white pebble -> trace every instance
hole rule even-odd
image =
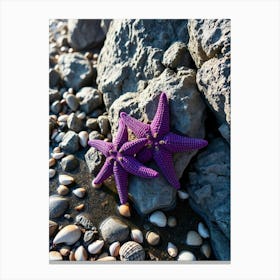
[[[178,197],[182,200],[186,200],[189,196],[189,194],[188,193],[184,191],[178,190],[177,193],[178,193]]]
[[[159,227],[165,227],[167,223],[167,219],[164,213],[160,211],[157,211],[152,214],[151,215],[149,219],[150,222],[155,225]]]
[[[52,153],[51,155],[54,159],[58,160],[56,159],[60,159],[64,156],[64,152],[60,152],[58,153]]]
[[[201,236],[195,231],[189,231],[187,234],[186,244],[192,246],[200,246],[202,243],[203,242]]]
[[[207,257],[205,258],[209,258],[211,254],[211,249],[209,244],[203,244],[201,247],[201,252]]]
[[[179,255],[177,260],[180,261],[195,261],[196,259],[196,257],[189,251],[182,251]]]
[[[88,255],[86,250],[82,245],[78,247],[75,252],[74,256],[76,261],[86,261],[88,257]]]
[[[94,254],[98,254],[101,250],[104,244],[104,241],[102,240],[97,240],[95,241],[88,246],[88,249],[89,253]]]
[[[120,242],[116,241],[117,242],[112,243],[109,248],[110,255],[114,257],[117,257],[119,254],[120,246]]]
[[[74,182],[74,178],[70,176],[65,174],[61,174],[60,176],[59,174],[59,183],[63,185],[68,185]]]
[[[67,122],[68,116],[67,114],[63,114],[64,115],[60,115],[58,118],[58,122]]]
[[[54,140],[58,143],[61,142],[61,141],[65,135],[65,132],[59,132],[61,133],[57,134]]]
[[[154,232],[148,231],[146,234],[146,239],[149,244],[153,246],[154,246],[158,245],[160,241],[160,237],[159,234],[158,234]]]
[[[81,113],[77,114],[77,117],[82,120],[85,119],[86,115],[86,113],[84,112],[79,112]]]
[[[81,231],[79,227],[75,225],[67,225],[58,232],[53,241],[53,244],[65,243],[67,245],[71,245],[75,243],[79,239],[81,235]]]
[[[49,169],[49,178],[53,178],[55,176],[56,172],[56,170],[54,169]]]
[[[209,231],[206,227],[201,221],[198,225],[198,233],[199,233],[201,237],[205,238],[209,238],[210,234],[209,235]]]
[[[169,255],[172,257],[176,257],[178,253],[178,249],[177,248],[173,243],[169,242],[168,243],[167,250]]]
[[[84,188],[78,188],[76,189],[75,189],[72,191],[74,195],[75,195],[80,198],[83,198],[84,197],[86,193],[86,189]]]
[[[138,229],[132,229],[131,232],[131,236],[132,240],[138,243],[143,243],[143,236],[142,232]]]
[[[88,140],[89,136],[87,132],[85,131],[81,131],[81,133],[80,131],[78,135],[79,137],[79,141],[81,146],[83,147],[87,147],[88,143]]]
[[[57,251],[50,251],[49,254],[49,260],[52,261],[59,261],[63,260],[62,255]]]
[[[112,256],[107,256],[105,257],[103,257],[96,260],[98,261],[116,261],[116,258]]]

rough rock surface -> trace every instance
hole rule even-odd
[[[188,31],[190,35],[188,45],[189,51],[197,67],[200,68],[204,62],[214,57],[223,57],[230,54],[230,19],[192,19],[188,21]]]
[[[105,161],[105,158],[103,154],[94,148],[92,146],[87,152],[85,155],[85,159],[90,172],[92,174],[95,176],[96,176],[102,167]]]
[[[110,25],[105,42],[98,59],[97,70],[98,74],[97,79],[98,88],[104,95],[104,102],[107,109],[110,107],[114,100],[124,93],[129,92],[138,92],[143,90],[147,86],[148,81],[158,76],[166,69],[162,63],[164,52],[175,42],[180,41],[184,43],[188,43],[187,20],[114,20]]]
[[[196,87],[195,76],[195,71],[191,69],[186,70],[182,69],[176,73],[170,69],[166,69],[159,77],[152,80],[149,85],[141,94],[129,93],[124,94],[113,103],[109,111],[109,116],[112,126],[112,135],[115,136],[117,129],[117,122],[121,111],[125,112],[142,121],[147,122],[151,122],[157,109],[159,93],[162,91],[166,92],[169,100],[171,127],[171,131],[184,134],[190,137],[204,138],[204,122],[205,106]],[[174,192],[166,180],[162,178],[154,179],[151,185],[151,181],[136,177],[131,179],[129,186],[129,191],[136,206],[140,213],[145,214],[157,209],[172,207],[175,202],[175,197]],[[196,151],[192,152],[179,153],[174,155],[174,165],[178,178],[180,178],[189,162],[196,153]],[[154,182],[158,182],[159,188],[157,186],[158,192],[155,193]],[[136,187],[142,185],[146,187],[141,187],[145,195]]]
[[[215,250],[215,244],[219,245],[215,251],[217,258],[224,260],[229,260],[230,221],[230,166],[229,145],[221,138],[215,138],[217,139],[211,140],[206,150],[199,154],[193,165],[194,171],[189,172],[190,185],[188,185],[188,192],[190,196],[190,204],[194,210],[203,216],[208,227],[209,227],[212,244]]]
[[[93,20],[83,19],[68,19],[68,40],[70,45],[74,48],[78,50],[83,50],[98,46],[104,41],[109,24],[111,20],[103,20],[97,19]]]
[[[61,143],[59,145],[63,150],[64,151],[71,154],[77,152],[79,149],[79,139],[78,134],[73,131],[68,131],[64,136]]]
[[[83,86],[91,85],[93,82],[93,74],[92,67],[89,61],[80,53],[69,53],[60,55],[58,62],[59,72],[64,81],[66,86],[75,90],[79,90]]]

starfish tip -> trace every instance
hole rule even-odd
[[[96,189],[99,189],[102,185],[102,183],[96,184],[94,180],[92,182],[92,187]]]
[[[120,205],[118,209],[120,214],[121,215],[125,217],[129,217],[131,216],[129,204],[127,203]]]
[[[123,112],[121,112],[120,115],[121,119],[122,117],[126,117],[127,115],[127,113]]]

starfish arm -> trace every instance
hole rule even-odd
[[[117,149],[119,149],[122,145],[128,141],[128,137],[127,128],[126,128],[124,120],[121,118],[120,117],[118,124],[118,129],[117,134],[114,141],[113,142]]]
[[[121,161],[120,163],[125,170],[130,173],[136,176],[138,176],[146,178],[153,178],[158,176],[158,172],[152,169],[145,166],[138,161],[133,157],[129,156],[124,156]]]
[[[148,136],[146,135],[150,135],[150,125],[143,123],[140,121],[130,116],[124,112],[123,111],[120,115],[121,117],[124,121],[127,127],[131,129],[134,134],[135,134],[137,138],[144,138]]]
[[[187,137],[178,135],[173,133],[169,133],[163,137],[164,144],[163,147],[172,153],[179,152],[189,151],[197,149],[200,149],[206,146],[207,146],[208,142],[204,139],[192,138]]]
[[[144,147],[148,140],[146,138],[142,138],[134,141],[127,142],[121,147],[120,152],[122,152],[126,155],[134,156],[132,155],[136,154]]]
[[[113,174],[113,161],[110,160],[110,158],[107,158],[102,168],[101,169],[98,174],[93,181],[94,184],[100,184],[104,181],[110,176]]]
[[[155,151],[153,155],[155,161],[162,172],[162,173],[167,180],[175,189],[179,189],[180,188],[180,184],[177,178],[174,167],[173,161],[172,154],[164,149],[163,150],[162,148],[157,151]]]
[[[114,167],[113,165],[113,170],[115,178],[117,189],[121,204],[125,204],[127,202],[128,198],[128,174],[122,167],[119,163],[115,162]]]
[[[104,154],[106,157],[109,156],[109,151],[113,148],[113,144],[108,142],[106,142],[102,140],[89,140],[88,143],[90,146],[95,148]]]
[[[143,163],[147,162],[151,160],[153,156],[152,149],[146,148],[142,149],[139,153],[138,152],[136,158],[139,162]]]
[[[169,127],[169,110],[167,97],[165,93],[161,93],[156,113],[150,126],[152,134],[155,138],[158,136],[162,136],[168,133],[170,128]]]

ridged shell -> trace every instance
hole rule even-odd
[[[58,232],[53,241],[54,244],[64,243],[68,245],[72,245],[73,244],[80,238],[81,234],[81,232],[78,226],[74,225],[67,225]]]
[[[94,254],[98,254],[101,250],[104,244],[104,241],[102,240],[97,240],[95,241],[88,246],[88,249],[89,253]]]
[[[143,243],[143,236],[142,232],[138,229],[132,229],[131,232],[131,237],[133,240],[134,241],[138,243]]]
[[[120,242],[116,241],[117,242],[112,243],[109,248],[110,255],[114,257],[118,256],[119,254],[120,246]]]
[[[165,227],[167,223],[167,219],[164,213],[160,211],[157,211],[152,214],[151,215],[149,219],[150,222],[155,225],[159,227]]]
[[[87,260],[88,256],[86,249],[85,249],[82,245],[78,247],[75,252],[74,257],[75,255],[75,260],[78,261],[83,261]]]
[[[140,261],[145,259],[145,253],[143,247],[139,244],[133,241],[128,241],[122,245],[119,252],[120,258],[123,261]]]

